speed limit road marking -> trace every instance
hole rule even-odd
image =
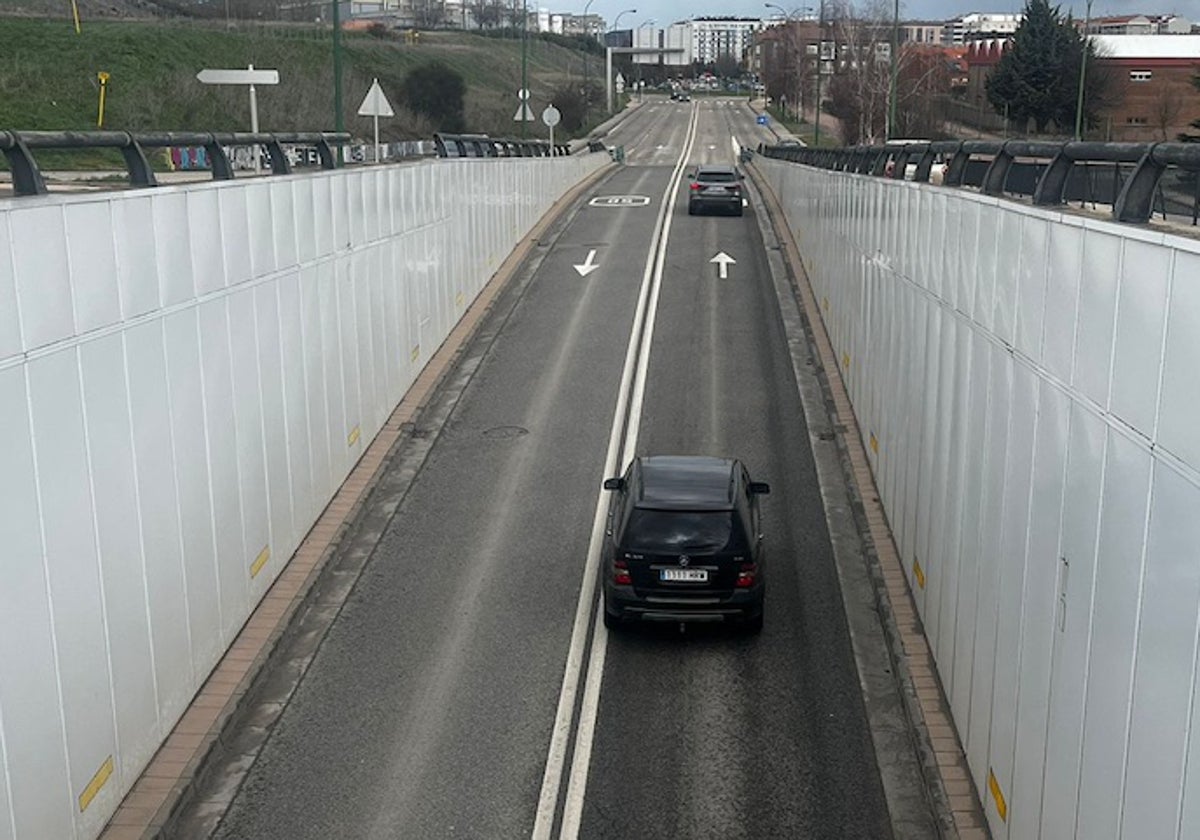
[[[589,206],[596,207],[632,207],[645,206],[650,203],[650,198],[646,196],[630,195],[624,195],[620,196],[597,196],[592,198],[589,202]]]

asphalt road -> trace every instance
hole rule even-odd
[[[419,430],[429,451],[369,561],[214,833],[219,838],[530,838],[551,775],[552,836],[561,836],[563,815],[574,807],[580,838],[888,838],[891,833],[788,343],[753,205],[742,218],[686,215],[686,183],[672,191],[677,162],[733,161],[733,135],[749,146],[767,137],[743,101],[699,99],[691,105],[651,99],[606,139],[626,146],[628,163],[596,186],[555,226],[500,299]],[[664,196],[672,198],[636,445],[638,453],[724,453],[745,459],[754,477],[772,483],[763,508],[770,564],[765,629],[756,639],[710,627],[663,627],[619,633],[576,627],[585,565],[628,348]],[[579,690],[566,702],[568,752],[562,774],[546,774],[573,639],[585,639],[600,691]],[[644,196],[645,205],[593,206],[596,196]],[[711,258],[721,251],[735,259],[723,281]],[[574,269],[593,249],[599,268],[583,278]]]

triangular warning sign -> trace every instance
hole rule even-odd
[[[376,78],[357,112],[359,116],[380,117],[394,117],[394,112]]]
[[[528,122],[534,120],[534,115],[527,102],[523,102],[521,106],[518,109],[513,119],[518,122]]]

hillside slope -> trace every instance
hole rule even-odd
[[[331,130],[334,126],[331,31],[310,25],[242,24],[180,20],[87,20],[78,36],[69,19],[0,18],[0,129],[92,129],[96,127],[100,70],[110,74],[104,128],[131,130],[250,130],[248,95],[244,88],[202,86],[194,77],[203,68],[257,67],[279,69],[281,84],[258,89],[260,126],[263,131]],[[355,114],[373,78],[378,78],[398,115],[379,123],[384,139],[428,139],[437,127],[405,109],[401,83],[411,68],[437,59],[461,74],[468,87],[464,109],[468,131],[512,136],[521,80],[521,44],[519,39],[487,38],[463,32],[422,32],[417,43],[409,43],[400,35],[385,38],[347,33],[343,40],[344,67],[343,106],[347,129],[362,137],[370,136],[370,121]],[[528,74],[534,111],[541,112],[554,90],[583,80],[583,53],[532,38],[528,41]],[[540,122],[530,126],[532,134],[543,130]],[[591,57],[593,79],[599,63]]]

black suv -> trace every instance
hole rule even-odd
[[[764,557],[758,496],[770,492],[766,483],[752,481],[744,465],[739,460],[705,456],[644,456],[635,458],[623,477],[605,479],[604,488],[613,492],[602,562],[605,625],[615,629],[625,618],[664,621],[734,621],[751,632],[760,632],[763,623]]]
[[[688,213],[693,216],[703,210],[715,209],[730,212],[741,217],[743,213],[742,173],[732,166],[718,165],[702,165],[697,168],[691,177],[689,187]]]

